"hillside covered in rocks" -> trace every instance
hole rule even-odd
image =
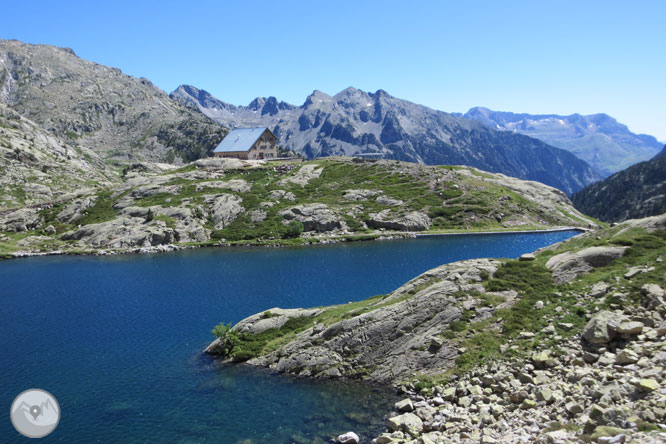
[[[666,214],[585,233],[516,260],[478,259],[444,265],[422,274],[391,293],[340,306],[286,310],[275,308],[249,317],[231,328],[223,323],[212,331],[217,337],[206,352],[296,375],[326,378],[357,378],[396,386],[405,397],[387,419],[387,431],[372,441],[378,443],[566,443],[570,442],[643,443],[666,442],[666,261]],[[355,434],[340,435],[338,442],[359,442]]]
[[[341,157],[309,162],[271,163],[225,159],[202,159],[180,168],[164,164],[138,163],[127,169],[121,183],[59,196],[57,201],[0,211],[0,253],[17,256],[52,252],[73,253],[110,253],[128,251],[158,251],[191,246],[241,244],[288,245],[410,235],[415,232],[534,229],[593,226],[595,222],[576,211],[563,192],[536,182],[529,182],[464,167],[433,167],[395,161],[365,162]]]
[[[129,76],[116,69],[78,58],[73,50],[46,45],[33,45],[14,40],[0,40],[0,103],[33,122],[52,138],[76,151],[92,150],[111,165],[139,161],[183,163],[207,156],[226,134],[226,129],[200,113],[171,100],[168,95],[146,79]]]

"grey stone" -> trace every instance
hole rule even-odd
[[[284,218],[285,223],[294,220],[300,221],[303,224],[305,231],[311,231],[326,232],[341,228],[341,222],[339,217],[336,213],[329,209],[327,205],[319,203],[314,203],[295,206],[285,210],[280,211],[280,215]]]
[[[589,293],[591,297],[595,298],[599,298],[605,296],[608,291],[609,287],[606,283],[602,282],[597,282],[599,283],[594,284],[592,288]]]
[[[392,431],[402,431],[409,434],[413,437],[417,437],[423,430],[423,421],[416,415],[412,413],[405,413],[398,416],[392,417],[388,419],[388,424]]]
[[[0,213],[0,231],[17,232],[23,232],[37,228],[41,222],[41,217],[38,210],[34,208],[24,208],[4,213]]]
[[[431,224],[430,218],[426,215],[422,213],[414,211],[403,215],[398,215],[394,214],[389,210],[384,210],[378,213],[371,213],[367,225],[372,228],[383,228],[392,230],[407,231],[421,231],[429,229]]]
[[[625,349],[617,353],[615,361],[617,364],[622,365],[632,364],[638,362],[639,358],[636,353],[630,350]]]
[[[352,189],[344,191],[343,197],[348,200],[357,201],[364,201],[369,199],[377,195],[382,193],[382,191],[375,190],[359,189]]]
[[[628,321],[624,322],[620,322],[615,328],[615,331],[620,334],[637,335],[643,331],[644,325],[642,322],[634,321]]]
[[[399,206],[403,205],[404,202],[401,200],[392,198],[388,196],[381,194],[383,195],[379,195],[376,199],[376,202],[381,205],[392,206]]]
[[[414,406],[411,400],[411,399],[408,398],[403,400],[396,403],[395,403],[394,407],[399,411],[404,412],[410,412],[414,410]]]
[[[252,222],[255,223],[261,222],[266,219],[267,215],[266,211],[262,209],[253,210],[250,216]]]
[[[559,254],[549,259],[545,266],[552,272],[555,282],[559,284],[566,283],[571,281],[580,274],[588,272],[595,268],[607,265],[624,254],[626,247],[589,247],[577,252],[568,252]]]
[[[317,164],[306,164],[301,167],[297,170],[291,175],[283,179],[278,182],[279,185],[287,185],[291,183],[303,186],[307,185],[311,179],[319,178],[323,170],[323,167],[321,167]]]
[[[627,279],[631,279],[637,275],[641,273],[645,272],[645,267],[642,267],[637,266],[633,267],[630,267],[628,271],[623,276]]]
[[[242,198],[238,196],[224,193],[212,196],[211,195],[205,196],[205,200],[211,207],[212,215],[214,222],[215,229],[220,230],[225,228],[239,216],[244,210],[241,204],[242,202]]]
[[[583,339],[593,344],[604,344],[609,342],[615,335],[615,328],[621,320],[615,313],[607,311],[601,311],[594,316],[586,325],[583,330],[582,335]]]
[[[347,433],[340,435],[336,438],[336,442],[340,444],[358,444],[360,440],[359,436],[356,433],[352,432],[347,432]]]

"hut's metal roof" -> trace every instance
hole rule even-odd
[[[227,135],[214,150],[213,152],[222,152],[245,151],[249,150],[261,135],[266,131],[267,127],[260,127],[256,128],[240,128],[231,130]]]

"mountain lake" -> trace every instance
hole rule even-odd
[[[408,239],[287,248],[208,248],[146,255],[34,257],[0,262],[0,401],[6,409],[0,424],[0,436],[3,443],[29,443],[12,428],[8,412],[14,397],[28,388],[41,388],[55,395],[63,412],[58,428],[41,442],[76,444],[106,443],[141,444],[241,443],[248,444],[326,443],[345,431],[356,431],[366,443],[384,429],[387,415],[398,399],[393,390],[359,383],[292,378],[242,364],[224,365],[201,352],[214,339],[209,331],[220,322],[236,322],[248,316],[274,307],[291,308],[346,303],[389,292],[426,270],[453,261],[484,257],[514,257],[574,236],[576,231],[560,232],[431,236]]]

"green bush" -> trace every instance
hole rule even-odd
[[[429,217],[434,219],[438,217],[449,218],[463,211],[463,207],[455,206],[448,207],[434,207],[430,209],[428,213]]]
[[[299,237],[302,232],[303,234],[304,228],[303,224],[299,221],[294,220],[290,222],[287,226],[287,228],[282,237],[285,238],[294,238]]]
[[[233,360],[238,362],[246,361],[261,355],[266,347],[271,341],[275,341],[289,334],[298,333],[308,328],[313,322],[311,318],[307,317],[290,318],[279,328],[272,328],[256,334],[248,333],[238,333],[234,331],[230,331],[230,325],[221,324],[213,330],[214,334],[216,330],[220,327],[219,333],[223,335],[222,338],[228,339],[230,347],[227,355]]]
[[[214,336],[220,340],[220,344],[222,351],[222,356],[226,356],[230,355],[238,339],[237,333],[231,330],[231,323],[226,324],[224,323],[220,323],[211,331]]]
[[[447,189],[442,192],[441,195],[444,199],[451,199],[462,196],[463,192],[457,189]]]

